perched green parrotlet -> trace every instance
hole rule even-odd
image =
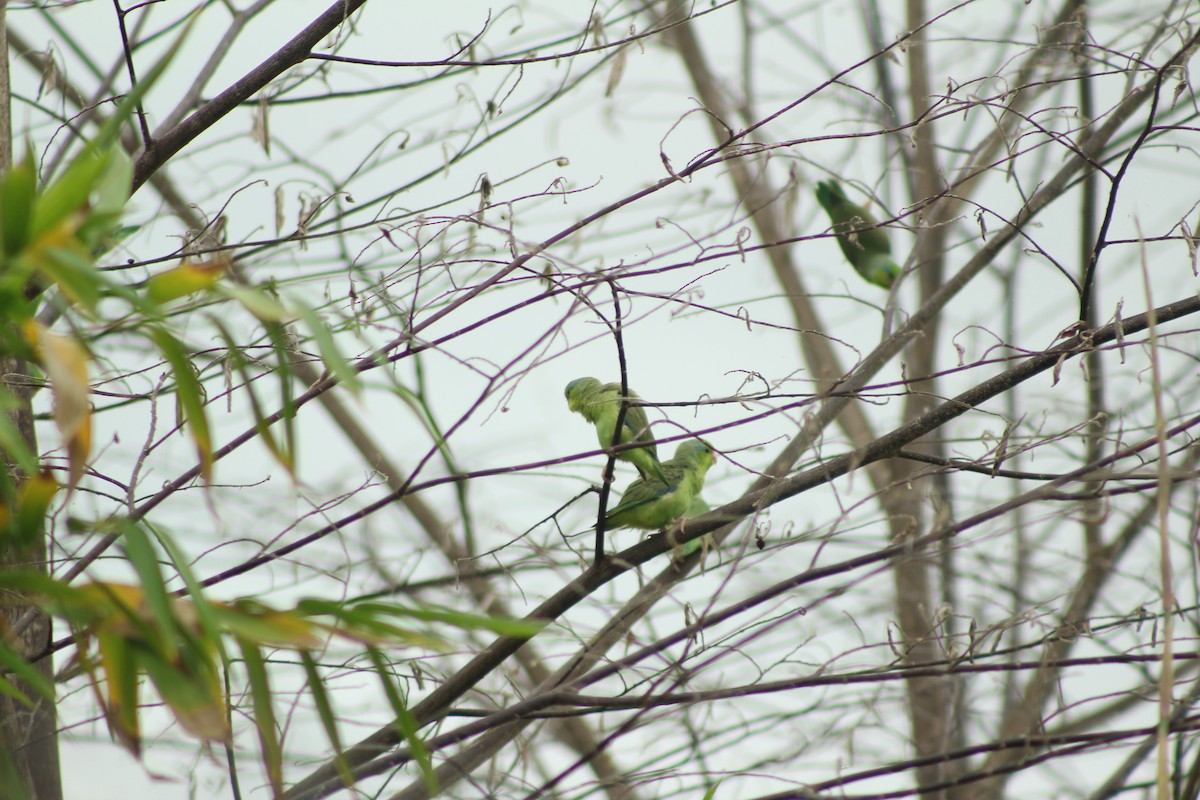
[[[661,464],[666,481],[651,477],[637,479],[627,487],[618,505],[608,511],[605,520],[608,529],[633,528],[648,530],[663,529],[692,510],[701,492],[707,472],[715,461],[714,451],[708,443],[697,438],[680,443],[673,458]]]
[[[603,383],[592,377],[574,379],[566,385],[564,394],[571,411],[578,413],[595,426],[598,441],[602,449],[608,450],[614,443],[614,432],[622,398],[620,383]],[[616,458],[632,463],[637,469],[642,478],[651,477],[663,482],[667,480],[657,456],[657,448],[649,429],[649,425],[644,408],[637,406],[628,406],[623,419],[622,432],[618,444],[627,444],[633,442],[645,442],[643,447],[620,450]],[[638,399],[638,395],[630,390],[629,399]]]
[[[685,557],[702,548],[711,549],[716,547],[712,533],[708,533],[703,536],[682,545],[672,542],[674,557],[679,558]],[[711,510],[711,506],[698,493],[683,516],[689,520],[700,516]]]
[[[866,209],[850,201],[838,183],[832,179],[818,182],[816,189],[816,198],[831,219],[838,243],[844,255],[860,276],[869,282],[889,290],[900,272],[900,267],[892,260],[889,240],[886,232]]]

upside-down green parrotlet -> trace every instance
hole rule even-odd
[[[633,528],[648,530],[663,529],[689,512],[701,492],[707,472],[716,460],[712,446],[697,438],[680,443],[673,458],[661,464],[666,481],[652,477],[635,479],[626,489],[618,505],[608,511],[605,519],[608,529]]]
[[[838,183],[832,179],[818,182],[816,189],[816,198],[831,219],[838,243],[844,255],[857,272],[867,281],[889,290],[900,272],[900,267],[892,260],[889,240],[886,232],[866,209],[850,201]]]
[[[596,378],[586,377],[576,379],[567,384],[564,393],[571,411],[578,413],[595,426],[598,442],[605,451],[614,445],[614,434],[622,398],[620,383],[601,384]],[[666,476],[662,473],[655,443],[649,429],[649,424],[643,407],[630,405],[624,415],[621,434],[618,444],[637,442],[646,443],[641,447],[621,450],[616,453],[616,458],[632,463],[643,478],[651,477],[666,483]],[[635,401],[639,397],[631,389],[628,398]]]

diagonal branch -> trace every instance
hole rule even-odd
[[[320,42],[367,2],[367,0],[335,0],[332,5],[289,42],[252,70],[176,126],[152,141],[147,149],[136,161],[132,185],[134,191],[146,182],[154,172],[197,137],[288,69],[305,60]]]
[[[739,519],[860,466],[868,466],[965,412],[969,408],[1055,365],[1085,344],[1077,335],[1065,345],[1033,359],[924,414],[902,428],[848,454],[826,462],[819,469],[788,478],[771,478],[773,474],[783,475],[852,401],[852,394],[863,386],[941,311],[969,280],[986,268],[1003,248],[1019,235],[1020,230],[1067,187],[1075,174],[1093,162],[1111,139],[1152,94],[1157,79],[1134,88],[1110,114],[1104,124],[1090,131],[1060,170],[1026,203],[1009,226],[997,232],[898,330],[864,359],[850,376],[833,384],[839,394],[826,397],[764,474],[741,499],[689,523],[687,532],[672,532],[675,541],[683,543],[720,529],[723,537],[733,530],[728,519]],[[632,564],[642,563],[669,547],[653,536],[571,582],[532,612],[530,619],[553,619]],[[429,694],[412,712],[422,724],[443,716],[453,702],[517,650],[524,641],[501,638],[475,657],[454,676]],[[393,727],[389,724],[346,751],[341,757],[358,778],[387,770],[387,759],[379,757],[400,742]],[[325,797],[342,785],[338,766],[332,761],[314,771],[287,794],[295,800]],[[1090,332],[1086,349],[1134,330],[1132,319]],[[1158,324],[1200,310],[1200,300],[1192,298],[1158,309]],[[653,591],[658,596],[647,598],[640,592],[614,620],[632,621],[662,593],[648,585],[642,592]],[[1200,39],[1198,31],[1173,54],[1162,69],[1171,69],[1189,62]],[[678,566],[677,581],[699,560],[695,553]],[[470,759],[483,761],[491,754],[481,751]],[[1138,325],[1147,324],[1143,314]]]
[[[624,572],[670,550],[673,542],[685,543],[717,530],[726,535],[741,519],[779,501],[824,484],[858,468],[896,455],[903,447],[987,401],[1020,384],[1098,346],[1146,328],[1150,315],[1145,313],[1073,338],[976,386],[863,447],[829,459],[818,466],[751,491],[730,504],[687,522],[686,530],[670,530],[664,535],[654,535],[589,570],[554,594],[525,618],[529,620],[554,620],[600,587]],[[287,792],[288,800],[319,800],[343,787],[340,761],[358,779],[386,771],[396,765],[386,753],[402,741],[394,726],[388,724],[342,754],[338,761],[323,765]],[[629,601],[600,633],[557,673],[558,680],[566,680],[590,666],[679,579],[700,560],[697,552],[666,568]],[[412,709],[413,716],[421,726],[444,716],[456,700],[526,643],[523,639],[500,637]],[[484,737],[436,771],[442,788],[462,777],[510,742],[525,722],[516,722]],[[1153,314],[1158,325],[1200,312],[1200,297],[1193,297],[1157,308]],[[910,547],[921,547],[939,540],[944,533],[886,547],[863,558],[874,561],[901,556]],[[994,519],[1009,510],[1011,501],[987,512],[983,519]],[[406,788],[403,798],[422,796],[424,783]],[[1051,483],[1064,482],[1065,475]]]
[[[623,780],[623,773],[606,753],[600,751],[596,734],[583,719],[576,718],[560,719],[556,726],[558,736],[580,755],[596,753],[591,763],[606,792],[614,800],[637,800],[636,788]],[[322,405],[371,468],[379,471],[393,490],[398,491],[409,481],[403,472],[388,459],[360,421],[361,417],[350,411],[335,392],[325,392],[320,398]],[[452,536],[448,527],[420,494],[405,494],[399,500],[451,565],[455,566],[472,555]],[[461,582],[485,614],[505,618],[515,616],[503,602],[493,586],[482,577],[464,577]],[[533,685],[543,684],[550,676],[543,657],[530,645],[517,650],[515,657]],[[297,360],[291,365],[298,378],[307,385],[314,385],[320,377],[308,361]]]

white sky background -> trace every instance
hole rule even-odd
[[[650,43],[629,48],[623,77],[610,99],[603,96],[609,65],[535,118],[382,206],[371,202],[444,162],[443,133],[458,147],[490,96],[505,100],[489,127],[503,126],[556,83],[596,65],[597,55],[527,66],[518,84],[512,67],[491,67],[404,91],[273,108],[270,156],[251,140],[251,109],[236,111],[195,141],[168,171],[209,217],[225,207],[229,243],[273,238],[276,191],[283,192],[285,234],[293,228],[302,198],[325,198],[336,185],[362,209],[342,221],[365,226],[344,240],[360,269],[355,291],[370,297],[368,281],[404,268],[414,251],[406,234],[392,235],[399,252],[380,236],[382,210],[424,209],[433,230],[439,216],[474,213],[480,174],[496,184],[494,202],[566,187],[572,194],[515,202],[514,237],[524,247],[664,177],[660,146],[678,170],[713,144],[676,55]],[[761,389],[745,375],[755,372],[781,392],[809,392],[793,332],[738,320],[742,307],[758,322],[790,327],[793,320],[761,255],[688,265],[700,252],[691,239],[728,246],[747,221],[731,214],[729,181],[719,166],[639,201],[551,250],[557,268],[569,274],[626,264],[685,267],[622,283],[640,292],[680,293],[735,316],[721,316],[641,298],[624,307],[634,320],[625,333],[631,385],[648,400],[674,403]],[[561,298],[531,306],[422,358],[438,422],[446,427],[480,399],[485,372],[516,357],[554,324],[558,334],[522,360],[450,440],[461,470],[537,463],[596,448],[593,431],[565,408],[561,388],[575,376],[617,380],[615,348],[590,317]],[[199,575],[211,575],[251,555],[313,509],[376,479],[314,402],[300,415],[302,485],[296,488],[256,443],[217,465],[219,490],[182,492],[155,515],[196,558]],[[775,549],[730,566],[749,534],[732,537],[718,565],[684,583],[640,635],[642,643],[681,624],[683,602],[726,604],[819,560],[821,564],[879,547],[885,529],[873,504],[852,508],[869,490],[865,476],[855,475],[779,504],[765,516]],[[592,7],[588,3],[495,5],[458,3],[372,3],[356,18],[353,39],[341,54],[367,58],[435,61],[493,18],[486,57],[573,34],[545,52],[573,50]],[[257,593],[279,605],[303,596],[350,597],[383,587],[385,577],[423,579],[449,571],[400,509],[373,517],[283,563],[214,589],[216,598]],[[1000,269],[1020,268],[1014,347],[1043,349],[1078,316],[1074,289],[1042,256],[1012,248],[952,303],[943,320],[943,368],[981,357],[1004,337]],[[63,744],[64,779],[69,798],[229,797],[224,768],[173,729],[152,741],[140,766],[95,723],[76,728]],[[754,53],[758,115],[770,114],[869,54],[854,3],[776,4],[787,31],[762,36]],[[889,664],[890,577],[854,575],[855,589],[789,624],[792,654],[764,641],[755,656],[783,660],[765,679],[797,675],[863,644],[834,666]],[[955,10],[933,29],[934,91],[991,71],[1023,53],[1054,5],[996,1]],[[895,215],[908,202],[896,160],[884,161],[897,142],[876,137],[813,142],[774,152],[771,167],[777,184],[791,165],[802,180],[791,219],[793,235],[819,235],[828,225],[811,195],[811,184],[830,172],[875,192]],[[480,551],[510,543],[599,477],[601,457],[472,482],[469,497]],[[887,292],[859,280],[830,239],[795,244],[797,262],[846,368],[880,340]],[[1168,149],[1140,158],[1123,186],[1110,238],[1165,235],[1196,203],[1194,153]],[[864,709],[857,693],[809,692],[760,700],[825,710],[805,728],[778,731],[794,743],[854,727],[855,768],[904,755],[909,723],[887,687],[878,706]],[[707,435],[721,453],[704,495],[715,506],[737,497],[795,430],[793,413]],[[329,239],[247,260],[251,280],[272,278],[314,306],[345,295],[346,259]],[[429,447],[429,438],[380,370],[364,377],[369,390],[353,401],[396,463],[411,471]],[[831,88],[767,126],[756,142],[876,130],[862,112],[871,99],[847,89]],[[286,0],[253,21],[205,91],[210,97],[295,34],[325,4]],[[527,610],[579,572],[552,525],[541,525],[499,555],[504,562],[558,563],[506,587],[514,611]],[[959,612],[992,623],[1008,613],[1009,556],[1000,526],[973,532],[967,555],[979,581]],[[1047,375],[1022,389],[1026,431],[1058,431],[1080,421],[1084,396],[1075,361],[1055,387]],[[144,406],[98,417],[96,470],[126,477],[148,431]],[[1147,307],[1135,247],[1115,247],[1102,263],[1099,318],[1138,313]],[[152,120],[166,113],[225,27],[224,12],[209,10],[149,102]],[[565,656],[637,587],[637,576],[627,576],[569,614],[543,644],[545,652]],[[147,259],[173,251],[183,230],[148,188],[132,199],[131,220],[144,226],[120,258]],[[1016,176],[989,176],[988,207],[1010,217],[1037,182],[1057,171],[1068,153],[1054,146],[1021,159]],[[51,13],[106,66],[119,52],[111,3],[82,2]],[[347,743],[362,738],[390,716],[364,676],[350,676],[333,685]],[[1183,243],[1176,241],[1146,247],[1156,303],[1197,290]],[[1029,233],[1073,274],[1077,269],[1077,203],[1064,201],[1040,215]],[[329,83],[313,78],[288,97],[411,81],[435,69],[331,65]],[[1147,424],[1145,355],[1133,353],[1109,386],[1113,407],[1130,429]],[[713,64],[734,76],[739,61],[738,10],[730,6],[704,17],[698,27]],[[1053,536],[1061,508],[1031,509],[1039,567],[1072,560],[1079,532]],[[543,285],[527,281],[473,303],[426,333],[434,338],[536,295]],[[510,258],[504,236],[458,223],[448,237],[460,252],[471,229],[492,265],[454,267],[460,285],[482,280]],[[953,425],[955,454],[982,458],[1005,428],[1003,418],[976,414]],[[192,445],[177,436],[146,460],[141,497],[192,465]],[[1098,616],[1156,605],[1153,553],[1131,561],[1120,608],[1096,608]],[[690,431],[725,425],[763,407],[733,405],[668,409],[668,419]],[[829,778],[846,750],[819,747],[800,763],[759,771],[798,781]],[[344,354],[355,357],[395,335],[399,323],[377,308],[373,327],[338,338]],[[973,142],[990,128],[983,110],[947,119],[938,129],[943,145]],[[1167,411],[1183,415],[1194,398],[1194,369],[1185,353],[1165,368],[1177,381]],[[1009,485],[969,478],[957,484],[965,513],[1005,496]],[[328,750],[319,728],[296,722],[288,756],[315,760]],[[55,129],[42,113],[18,101],[13,120],[41,148]],[[951,233],[953,273],[980,245],[978,224],[966,218]],[[1029,468],[1048,471],[1076,466],[1077,440],[1037,451]],[[226,415],[222,399],[211,408],[218,446],[248,426],[243,402]],[[242,730],[243,792],[265,798],[250,731]],[[620,764],[639,767],[638,749],[680,745],[651,736],[622,738],[614,754]],[[9,9],[9,24],[41,47],[52,35],[32,11]],[[763,664],[736,658],[700,685],[754,680]],[[304,533],[385,493],[376,486],[299,525]],[[762,754],[729,743],[707,767],[736,772]],[[581,532],[595,520],[594,494],[558,517],[564,531]],[[726,783],[730,798],[781,790],[792,784],[761,777]],[[73,726],[94,714],[86,691],[74,686],[62,722]],[[991,365],[948,377],[941,391],[950,396],[1003,368]],[[122,370],[147,366],[145,351],[114,347],[104,353]],[[453,525],[459,521],[449,488],[423,493]],[[879,434],[899,420],[900,403],[869,408]],[[198,315],[185,328],[197,349],[218,344]],[[1097,107],[1105,110],[1127,78],[1119,74],[1100,83]],[[823,597],[832,584],[780,600],[780,613]],[[1119,36],[1105,28],[1104,46],[1130,50],[1145,30]],[[80,497],[74,515],[107,514],[112,502]],[[822,551],[790,539],[829,534],[837,524],[837,544]],[[26,100],[36,93],[38,77],[21,67],[14,88]],[[1040,103],[1069,124],[1075,95]],[[70,79],[91,87],[84,69],[58,42]],[[1096,669],[1079,688],[1079,698],[1098,695],[1107,677]],[[442,268],[432,267],[422,297],[449,288]],[[1054,599],[1070,588],[1049,572],[1041,599]],[[898,290],[899,313],[914,309],[915,281]],[[821,453],[844,452],[841,431],[829,428]],[[186,4],[171,0],[148,27],[153,31]],[[844,79],[866,89],[875,86],[870,66]],[[1057,777],[1068,786],[1083,759],[1061,763]],[[906,257],[913,237],[894,229],[893,250]],[[412,361],[395,368],[395,381],[414,386]],[[336,301],[322,310],[332,322],[353,312]],[[410,278],[391,289],[394,302],[409,303]],[[898,16],[883,20],[885,42],[902,32]],[[129,386],[146,392],[159,374],[153,370]],[[899,363],[877,376],[877,384],[900,378]],[[175,417],[169,399],[159,408],[160,426]],[[100,564],[95,574],[121,577],[119,565]],[[606,31],[610,40],[629,32],[627,20]],[[636,532],[612,536],[615,547],[634,543]],[[486,221],[505,226],[504,209],[493,209]],[[435,458],[422,479],[445,474]],[[903,52],[893,78],[903,86]],[[634,474],[622,464],[618,488]],[[453,604],[454,594],[423,598]],[[572,540],[587,553],[590,537]]]

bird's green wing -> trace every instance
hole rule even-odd
[[[650,530],[663,528],[685,515],[703,486],[705,475],[716,459],[711,446],[697,438],[683,442],[677,449],[674,457],[660,465],[667,481],[642,478],[631,483],[622,497],[621,503],[608,513],[606,520],[613,528],[628,527]]]
[[[654,478],[640,478],[632,482],[623,494],[620,503],[609,511],[606,517],[606,524],[612,528],[633,528],[652,530],[664,527],[681,515],[690,503],[691,495],[679,492],[685,476],[685,469],[677,465],[662,465],[662,469],[668,480],[664,482]]]
[[[657,447],[649,428],[649,422],[644,408],[640,406],[628,406],[623,421],[623,430],[620,438],[621,443],[638,442],[643,442],[644,446],[634,450],[627,451],[630,455],[637,454],[648,454],[653,462],[654,471],[660,480],[664,479],[657,469],[659,462],[657,452]],[[613,426],[619,409],[620,396],[618,387],[614,397],[613,412]],[[631,391],[630,395],[631,399],[638,399],[637,395]],[[635,455],[629,459],[636,465]]]

